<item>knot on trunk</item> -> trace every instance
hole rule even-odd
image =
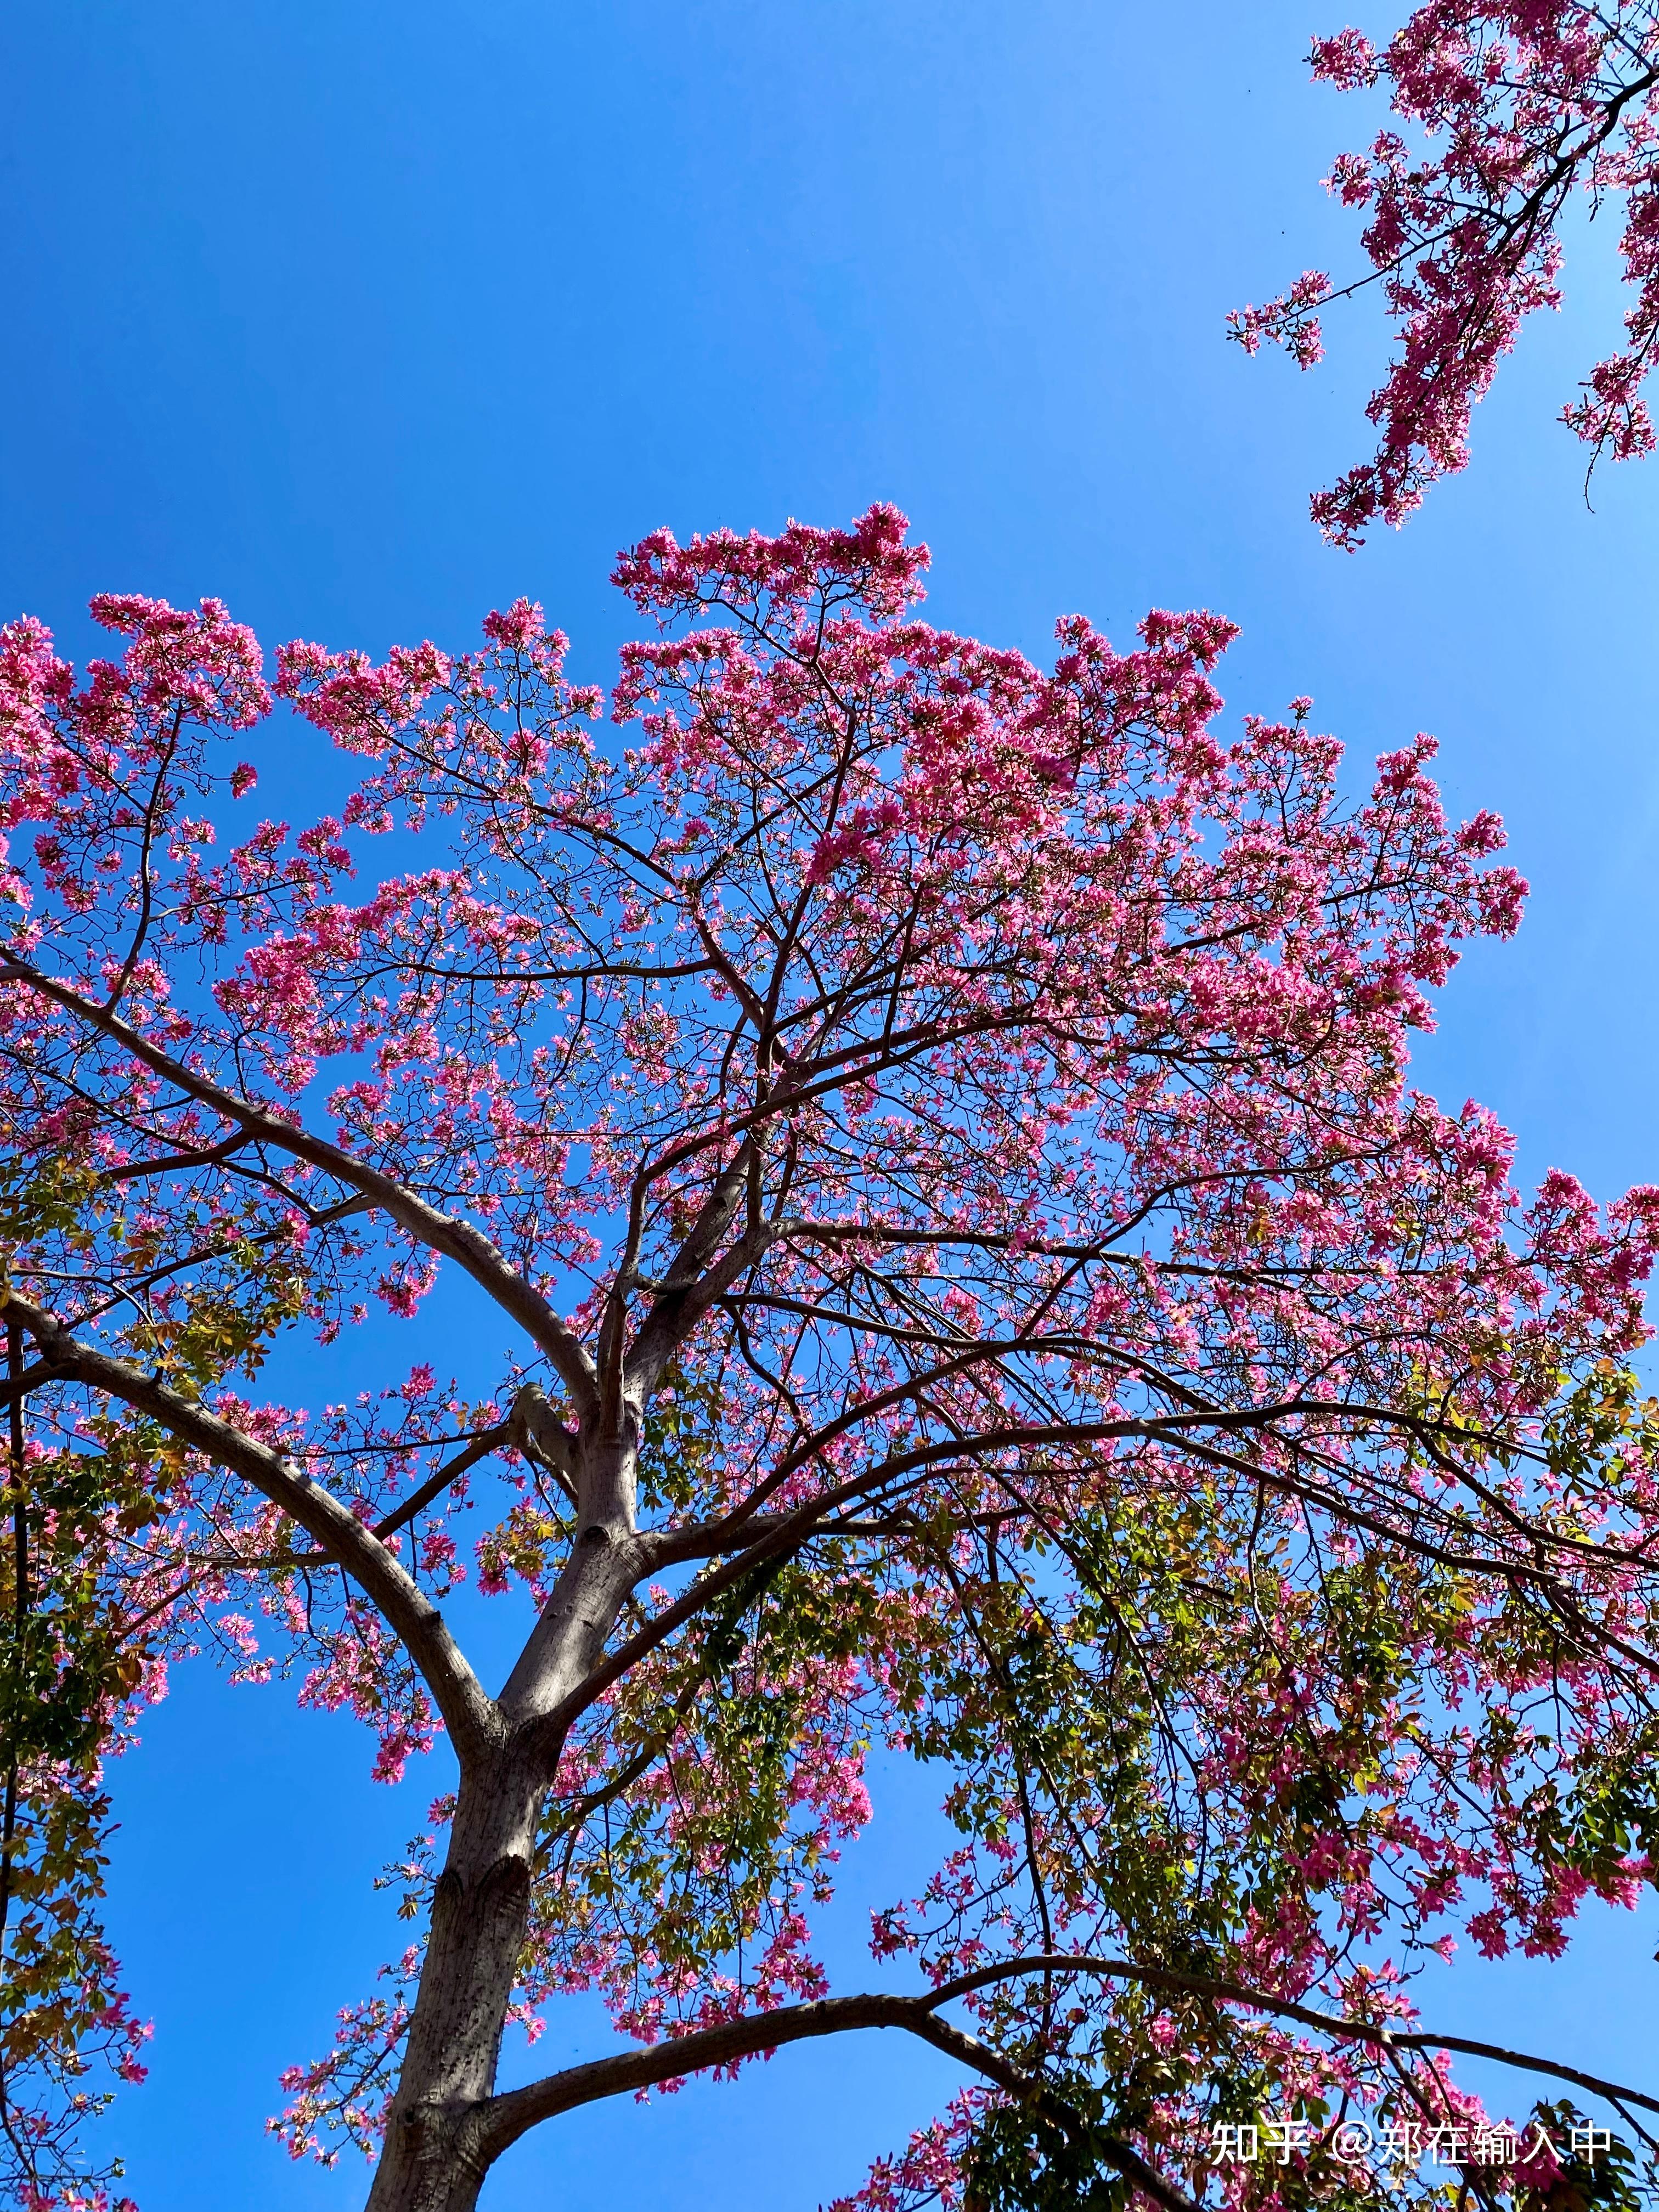
[[[434,2099],[420,2100],[401,2113],[395,2125],[395,2141],[388,2142],[389,2159],[383,2164],[370,2204],[384,2193],[387,2203],[410,2207],[410,2212],[473,2212],[489,2162],[482,2148],[481,2106],[477,2101],[458,2108]],[[390,2183],[390,2193],[383,2191],[382,2183]]]

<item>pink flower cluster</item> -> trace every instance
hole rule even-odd
[[[1425,0],[1380,52],[1354,28],[1315,42],[1310,58],[1316,77],[1346,92],[1383,86],[1407,133],[1384,128],[1366,154],[1341,155],[1326,182],[1345,206],[1364,210],[1370,276],[1343,287],[1311,270],[1279,298],[1234,313],[1230,333],[1253,354],[1264,340],[1283,343],[1304,369],[1322,357],[1318,310],[1378,283],[1398,333],[1398,353],[1366,411],[1382,434],[1376,454],[1312,500],[1313,518],[1332,543],[1352,550],[1376,519],[1399,526],[1436,479],[1465,465],[1471,413],[1529,313],[1559,305],[1560,226],[1575,185],[1599,209],[1608,194],[1623,194],[1626,216],[1620,250],[1632,294],[1624,348],[1596,366],[1562,416],[1597,457],[1627,458],[1653,450],[1655,430],[1641,391],[1659,349],[1659,8],[1648,0]]]

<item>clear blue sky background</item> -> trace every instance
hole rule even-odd
[[[484,608],[527,591],[572,633],[577,672],[604,678],[625,625],[605,578],[615,550],[646,530],[842,520],[877,496],[900,502],[935,550],[934,616],[1041,654],[1055,614],[1080,606],[1122,638],[1148,604],[1213,605],[1245,626],[1223,676],[1231,708],[1275,709],[1303,690],[1361,758],[1433,729],[1454,804],[1499,807],[1534,896],[1519,944],[1481,950],[1459,970],[1423,1072],[1454,1103],[1479,1095],[1521,1132],[1524,1172],[1569,1165],[1602,1194],[1656,1179],[1656,599],[1659,469],[1607,471],[1585,510],[1579,448],[1550,419],[1617,328],[1609,235],[1574,241],[1565,315],[1532,329],[1476,421],[1475,465],[1407,529],[1349,560],[1322,547],[1304,518],[1307,491],[1358,456],[1378,333],[1364,311],[1332,328],[1331,360],[1310,378],[1223,345],[1224,309],[1354,249],[1316,180],[1364,112],[1306,83],[1310,0],[1152,9],[1113,0],[743,0],[471,1],[9,0],[0,14],[0,613],[37,612],[79,653],[93,589],[222,595],[268,640],[468,641]],[[153,2077],[112,2118],[144,2212],[352,2206],[363,2179],[293,2167],[259,2134],[279,2065],[323,2047],[333,2006],[361,1994],[395,1937],[368,1879],[416,1826],[436,1773],[387,1796],[355,1730],[194,1673],[120,1770],[112,1923],[155,2035]],[[875,2039],[787,2054],[737,2086],[592,2113],[532,2137],[490,2180],[486,2206],[811,2207],[925,2116],[947,2076],[934,2059]],[[1653,2075],[1653,1923],[1599,1917],[1565,1967],[1448,1973],[1437,2021],[1553,2046],[1624,2075]],[[834,1958],[841,1986],[858,1985],[862,1904],[897,1888],[927,1831],[927,1802],[904,1775],[854,1860]],[[541,2056],[599,2048],[599,2022],[556,2016]]]

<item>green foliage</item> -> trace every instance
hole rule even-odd
[[[963,2163],[964,2212],[1121,2212],[1129,2201],[1129,2187],[1107,2148],[1117,2130],[1108,2120],[1110,2102],[1103,2089],[1079,2075],[1028,2100],[992,2106],[975,2129]]]
[[[80,2121],[110,2100],[95,2074],[138,2079],[144,2030],[131,2016],[100,1919],[111,1823],[101,1763],[128,1719],[149,1667],[167,1646],[171,1607],[189,1577],[155,1539],[188,1464],[178,1439],[138,1413],[108,1407],[36,1439],[25,1401],[4,1457],[0,1493],[0,1780],[6,1813],[0,1847],[0,2121],[8,2170],[38,2191],[94,2181],[74,2148]],[[261,1364],[273,1336],[301,1310],[305,1279],[283,1240],[224,1233],[222,1224],[184,1224],[187,1234],[202,1229],[207,1264],[161,1301],[125,1304],[127,1352],[191,1399]],[[76,1266],[114,1245],[141,1269],[159,1257],[128,1224],[115,1187],[66,1154],[0,1160],[0,1295],[10,1287],[7,1255],[15,1245],[46,1239]]]
[[[1559,2173],[1548,2188],[1520,2192],[1519,2212],[1649,2212],[1652,2193],[1644,2182],[1642,2160],[1632,2147],[1613,2130],[1593,2130],[1585,2115],[1567,2100],[1540,2103],[1534,2111],[1533,2124],[1543,2126],[1556,2146]],[[1571,2148],[1576,2130],[1586,2146],[1595,2135],[1605,2132],[1607,2140],[1594,2150]]]
[[[158,1518],[162,1503],[149,1486],[155,1469],[139,1439],[112,1435],[103,1453],[64,1451],[27,1462],[21,1495],[9,1480],[0,1496],[0,1510],[13,1527],[21,1511],[27,1533],[27,1605],[21,1613],[15,1601],[15,1544],[7,1546],[0,1566],[0,1728],[10,1761],[26,1768],[41,1761],[80,1766],[96,1755],[112,1710],[135,1688],[142,1671],[142,1654],[129,1646],[117,1601],[100,1570],[102,1551],[112,1534],[134,1537]]]

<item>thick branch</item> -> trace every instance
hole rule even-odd
[[[641,1401],[651,1395],[678,1346],[705,1310],[757,1255],[745,1237],[736,1254],[705,1277],[743,1202],[749,1170],[757,1152],[752,1136],[746,1136],[728,1168],[724,1170],[684,1240],[627,1356],[628,1386]]]
[[[720,2025],[644,2049],[574,2067],[489,2100],[474,2112],[466,2125],[467,2148],[480,2166],[488,2166],[538,2122],[578,2106],[767,2052],[793,2042],[866,2028],[896,2027],[917,2037],[991,2081],[1017,2100],[1039,2096],[1062,2125],[1076,2118],[1036,2081],[981,2041],[936,2016],[937,1999],[873,1994],[811,2002]],[[1127,2145],[1108,2137],[1098,2142],[1103,2155],[1170,2212],[1194,2212],[1191,2200]]]
[[[77,1340],[50,1315],[14,1294],[6,1309],[18,1316],[59,1376],[86,1384],[147,1413],[182,1442],[249,1481],[307,1532],[364,1589],[405,1646],[438,1705],[459,1758],[484,1747],[503,1734],[499,1712],[477,1679],[436,1607],[380,1540],[343,1504],[281,1455],[127,1362]]]
[[[1231,1982],[1110,1960],[1047,1954],[1009,1960],[957,1978],[918,1997],[870,1993],[783,2008],[571,2068],[486,2101],[467,2124],[481,2163],[489,2163],[538,2123],[578,2106],[771,2051],[790,2043],[863,2029],[896,2027],[921,2038],[1017,2097],[1028,2098],[1044,2087],[980,2040],[937,2017],[939,2008],[980,1988],[1037,1972],[1076,1972],[1132,1980],[1167,1993],[1206,1996],[1285,2017],[1334,2037],[1363,2042],[1377,2050],[1442,2050],[1474,2056],[1569,2081],[1607,2100],[1659,2112],[1659,2100],[1574,2068],[1469,2039],[1347,2020]],[[1109,2141],[1102,2148],[1127,2177],[1174,2212],[1188,2200],[1127,2146]]]

